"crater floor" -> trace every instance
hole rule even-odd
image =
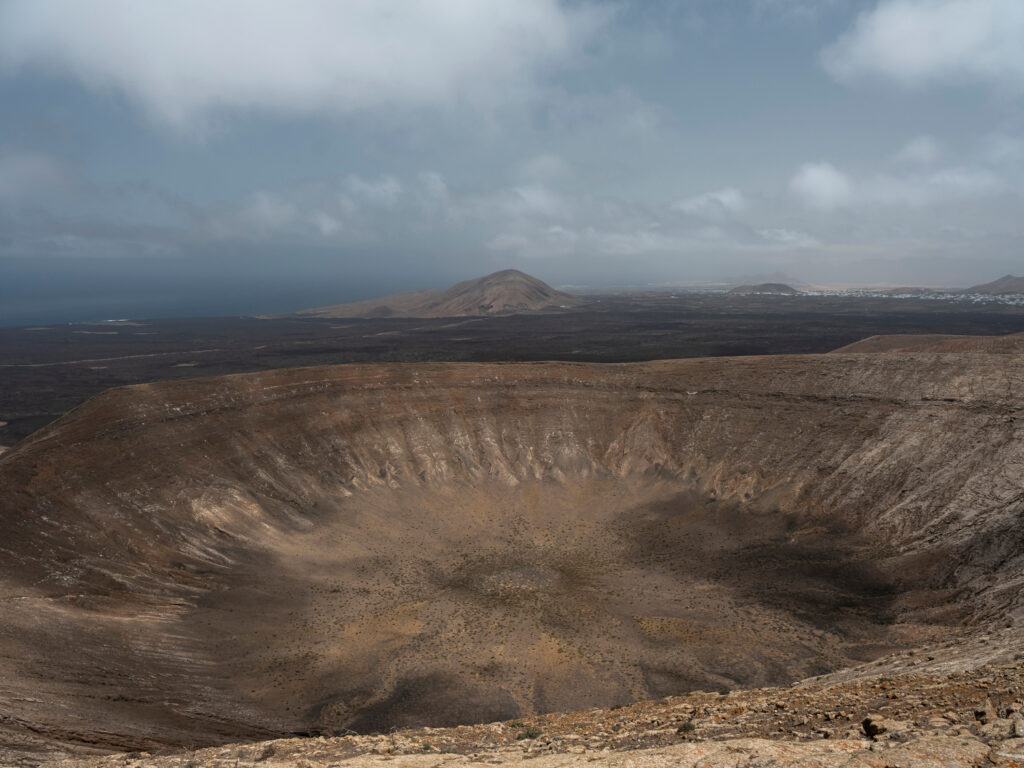
[[[679,490],[664,480],[594,478],[585,484],[530,480],[514,487],[371,490],[331,511],[313,528],[276,543],[273,555],[234,569],[186,618],[198,637],[227,640],[223,664],[228,680],[245,680],[245,693],[263,709],[293,719],[295,730],[370,732],[421,725],[436,726],[507,719],[524,714],[620,704],[697,689],[712,690],[782,683],[842,667],[933,635],[934,627],[893,624],[902,583],[889,560],[851,531],[804,526],[786,514]]]

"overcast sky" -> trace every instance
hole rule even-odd
[[[436,286],[514,266],[557,284],[663,283],[780,274],[804,281],[952,285],[981,282],[1024,269],[1024,8],[1022,0],[571,0],[88,0],[0,0],[0,322],[104,314],[226,314],[280,311],[411,287]]]

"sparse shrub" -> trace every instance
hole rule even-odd
[[[691,721],[686,721],[678,727],[676,732],[681,735],[686,734],[693,733],[696,729],[695,724]]]
[[[542,735],[542,731],[534,727],[527,727],[515,736],[517,740],[532,739],[538,738]]]

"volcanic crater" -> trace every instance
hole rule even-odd
[[[691,691],[783,684],[873,659],[890,652],[1022,618],[1024,361],[1012,356],[912,353],[901,355],[846,354],[667,361],[639,364],[441,364],[336,366],[141,385],[107,391],[0,457],[2,549],[0,731],[5,747],[26,754],[199,745],[296,733],[335,733],[493,721],[543,712],[608,706]]]

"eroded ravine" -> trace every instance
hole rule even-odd
[[[306,369],[125,388],[97,397],[1,458],[3,545],[0,705],[7,744],[23,740],[25,751],[88,743],[102,749],[204,743],[277,734],[487,721],[537,712],[605,706],[692,690],[786,683],[950,634],[963,624],[1012,621],[1021,609],[1021,468],[1022,362],[982,355],[830,356],[660,362],[640,365],[389,365]]]

